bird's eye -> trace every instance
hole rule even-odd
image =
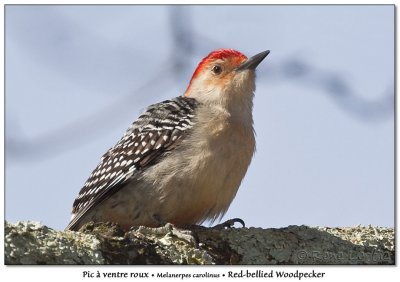
[[[221,73],[222,71],[222,67],[217,65],[216,65],[212,68],[212,72],[217,75]]]

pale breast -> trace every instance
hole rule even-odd
[[[198,223],[208,219],[215,219],[227,210],[235,195],[251,161],[255,147],[255,140],[251,124],[247,126],[241,123],[233,122],[223,115],[216,115],[212,122],[197,123],[198,127],[188,139],[183,142],[179,148],[164,161],[146,172],[147,179],[158,179],[155,184],[155,188],[160,192],[160,201],[161,205],[160,216],[166,220],[177,225],[192,224]],[[204,131],[210,133],[205,136]]]

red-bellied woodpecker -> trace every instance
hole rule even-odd
[[[255,150],[252,110],[255,87],[255,68],[268,55],[269,51],[262,52],[248,59],[240,52],[230,49],[220,49],[212,52],[199,63],[183,96],[152,105],[134,122],[119,142],[106,153],[81,190],[73,205],[73,215],[67,229],[76,230],[89,221],[100,222],[110,221],[118,223],[123,229],[128,229],[132,226],[143,226],[156,227],[166,222],[181,226],[200,223],[207,219],[215,220],[223,215],[229,207],[248,168]]]

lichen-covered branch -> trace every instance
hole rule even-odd
[[[330,228],[299,226],[290,226],[286,228],[274,229],[249,228],[229,229],[214,229],[202,227],[192,229],[190,233],[171,227],[164,230],[157,230],[146,228],[137,228],[128,232],[124,232],[116,225],[108,223],[100,224],[88,223],[79,232],[65,231],[57,231],[35,222],[19,222],[15,224],[5,222],[5,258],[6,264],[391,264],[395,263],[394,228],[368,227],[359,226],[347,228]],[[197,238],[192,240],[187,238]]]

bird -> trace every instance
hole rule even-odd
[[[89,222],[116,222],[122,229],[127,230],[134,226],[159,227],[166,223],[179,227],[200,224],[207,220],[212,222],[221,218],[225,214],[234,198],[252,160],[256,147],[252,113],[255,88],[256,68],[271,51],[267,50],[249,58],[239,51],[232,49],[216,49],[201,60],[194,72],[186,90],[183,95],[151,105],[131,125],[120,140],[102,156],[100,162],[91,174],[73,202],[72,217],[66,229],[76,231]]]

